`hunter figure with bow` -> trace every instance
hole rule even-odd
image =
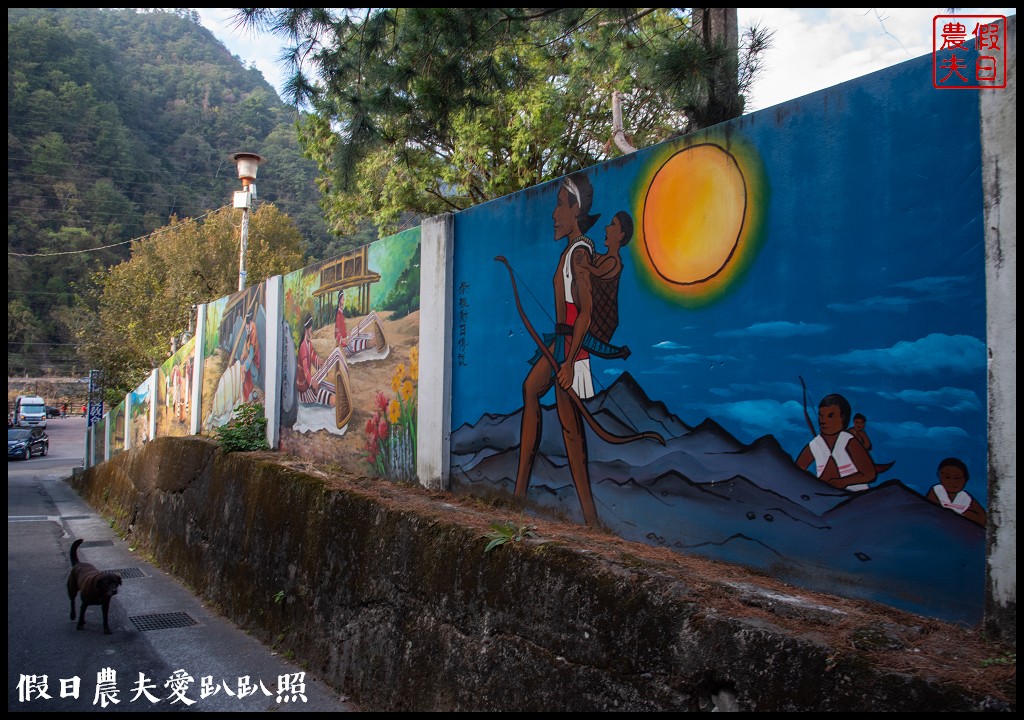
[[[594,225],[600,215],[589,215],[593,198],[593,187],[584,175],[578,174],[562,180],[553,214],[554,241],[566,240],[553,279],[555,307],[555,333],[539,337],[522,309],[511,268],[503,256],[495,258],[508,267],[519,314],[539,349],[531,361],[532,367],[524,381],[519,457],[515,494],[523,498],[527,494],[535,456],[540,442],[542,419],[540,400],[554,385],[557,413],[560,421],[570,471],[587,525],[597,525],[598,518],[590,484],[584,420],[606,442],[620,443],[646,437],[664,444],[664,440],[654,432],[625,437],[615,436],[602,428],[581,402],[595,394],[590,368],[590,355],[624,358],[629,354],[628,348],[610,345],[610,332],[602,332],[602,322],[594,314],[594,243],[585,233]]]

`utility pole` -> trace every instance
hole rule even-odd
[[[256,199],[256,189],[255,182],[259,165],[264,163],[265,159],[256,153],[246,152],[239,152],[229,155],[229,159],[236,163],[238,175],[242,182],[243,190],[234,192],[233,208],[242,209],[242,218],[239,263],[239,276],[238,291],[244,290],[246,286],[246,268],[245,259],[247,250],[249,215],[249,211]]]

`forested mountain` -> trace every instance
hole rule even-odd
[[[316,184],[317,164],[301,156],[295,128],[296,110],[283,102],[257,69],[247,68],[204,28],[194,11],[70,8],[8,9],[8,374],[45,370],[85,373],[70,333],[77,297],[86,291],[92,273],[130,257],[129,241],[167,225],[170,217],[197,217],[231,203],[232,192],[241,188],[229,152],[251,150],[267,158],[258,181],[260,202],[272,202],[298,224],[310,259],[336,253],[348,244],[330,235],[324,223]]]

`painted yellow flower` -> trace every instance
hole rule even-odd
[[[412,347],[410,353],[411,363],[418,365],[418,345]]]
[[[413,358],[410,363],[409,375],[412,381],[418,381],[418,364],[417,359]]]
[[[408,401],[412,395],[414,391],[414,386],[412,380],[405,380],[401,387],[401,395],[403,400]]]
[[[398,393],[401,384],[402,378],[397,374],[392,377],[391,382],[391,387],[393,392]]]
[[[397,399],[392,399],[389,404],[388,409],[388,418],[391,424],[397,424],[399,419],[401,410],[400,405]]]

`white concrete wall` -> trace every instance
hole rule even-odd
[[[986,260],[988,375],[988,440],[989,446],[988,493],[989,497],[986,625],[1001,637],[1015,641],[1016,564],[1016,188],[1016,22],[1013,16],[1007,26],[1007,88],[980,92]]]
[[[278,275],[265,280],[265,346],[263,352],[265,364],[264,386],[265,394],[264,409],[267,420],[266,432],[267,442],[273,450],[279,448],[280,422],[280,408],[281,386],[280,360],[282,339],[282,299],[283,277]]]
[[[125,397],[124,405],[125,409],[124,432],[124,437],[123,450],[126,451],[131,449],[132,445],[131,419],[132,401],[132,393],[128,393]]]
[[[158,388],[159,370],[155,367],[150,375],[149,412],[147,434],[147,441],[151,441],[156,437],[158,398]]]
[[[451,418],[451,381],[453,300],[454,216],[447,214],[427,219],[421,227],[421,268],[417,448],[417,475],[421,484],[434,489],[449,489]]]
[[[202,304],[197,307],[197,316],[194,353],[193,376],[191,390],[191,400],[190,404],[191,410],[190,433],[197,436],[200,432],[202,387],[204,357],[203,348],[205,341],[207,310],[207,304]]]

